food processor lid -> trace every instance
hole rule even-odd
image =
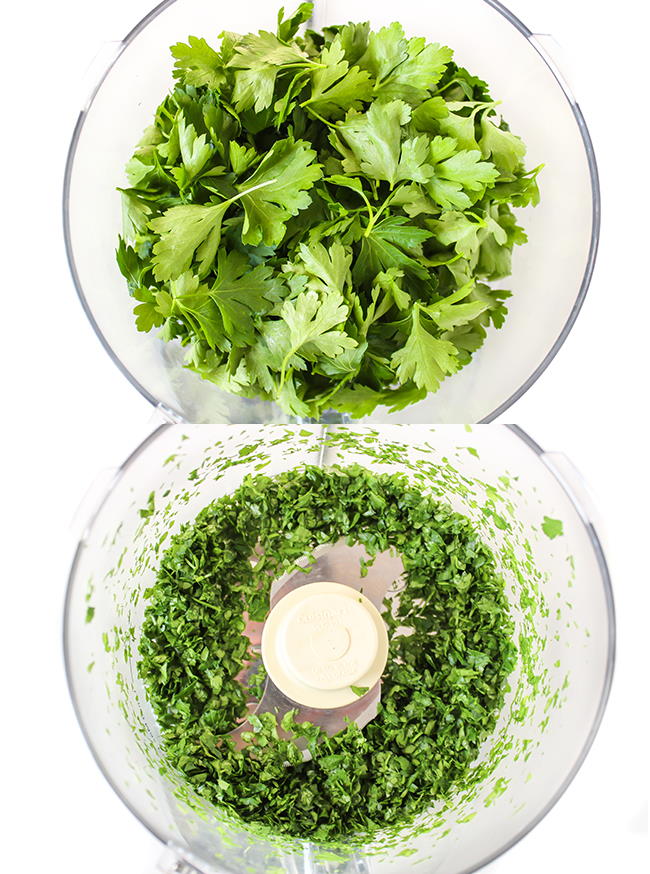
[[[379,681],[387,660],[388,650],[388,635],[379,611],[364,595],[345,585],[333,582],[315,582],[294,590],[277,603],[267,619],[262,636],[262,659],[269,677],[284,694],[300,704],[321,709],[335,708],[351,704]]]

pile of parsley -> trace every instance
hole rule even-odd
[[[355,835],[370,835],[383,827],[407,825],[434,800],[458,791],[483,740],[494,727],[515,656],[511,622],[503,587],[490,550],[482,543],[469,520],[416,489],[401,475],[375,474],[358,466],[322,468],[307,467],[270,478],[259,475],[245,480],[237,492],[213,502],[177,534],[162,559],[156,583],[149,590],[141,639],[139,669],[161,730],[166,760],[199,794],[248,824],[278,834],[329,842]],[[363,544],[371,554],[394,546],[402,556],[406,585],[397,602],[383,610],[391,641],[378,714],[363,730],[354,724],[330,739],[316,726],[284,720],[282,727],[307,740],[312,759],[306,763],[294,741],[280,739],[274,714],[253,717],[247,747],[236,752],[227,734],[245,713],[245,692],[235,679],[249,653],[244,614],[262,621],[268,612],[270,580],[318,545],[343,538]],[[250,558],[259,543],[264,557],[252,568]]]
[[[538,203],[537,173],[524,168],[525,145],[500,118],[486,84],[452,61],[452,49],[407,36],[398,22],[375,32],[360,22],[297,34],[312,12],[312,3],[303,3],[291,18],[279,13],[277,33],[222,34],[218,51],[196,36],[172,47],[177,84],[161,105],[126,168],[130,187],[123,189],[124,229],[116,257],[134,298],[137,328],[185,345],[187,366],[229,393],[275,401],[292,416],[318,419],[327,408],[364,417],[380,403],[399,410],[437,390],[442,380],[468,363],[485,338],[488,326],[502,327],[509,293],[486,284],[510,275],[513,246],[527,241],[510,208]]]

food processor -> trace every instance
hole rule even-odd
[[[538,38],[496,0],[459,0],[455,2],[406,0],[397,5],[383,0],[316,0],[311,26],[318,29],[330,24],[369,20],[377,29],[399,18],[407,33],[451,46],[456,61],[487,81],[505,119],[527,145],[527,166],[545,165],[539,179],[541,204],[516,211],[530,241],[514,253],[512,276],[498,285],[512,292],[503,328],[489,330],[485,344],[460,372],[445,380],[438,392],[396,414],[383,407],[358,421],[373,423],[479,422],[493,419],[524,393],[550,363],[572,327],[587,292],[597,249],[600,207],[596,164],[590,138],[578,104]],[[121,203],[116,188],[125,184],[124,164],[173,80],[169,46],[192,35],[216,44],[221,31],[274,30],[278,4],[257,0],[226,4],[203,0],[165,0],[147,16],[119,43],[114,43],[111,60],[80,113],[70,146],[64,185],[64,232],[71,273],[84,308],[103,346],[130,381],[172,421],[203,423],[279,423],[296,421],[274,403],[230,395],[184,367],[182,346],[136,331],[132,300],[114,257],[121,226]],[[344,413],[325,412],[322,422],[349,422]]]
[[[98,765],[122,801],[169,850],[162,871],[209,874],[281,874],[401,874],[406,871],[451,874],[474,871],[499,856],[535,826],[561,796],[577,772],[596,734],[608,696],[614,661],[614,609],[606,561],[594,526],[592,506],[578,473],[565,456],[545,451],[516,426],[347,426],[341,425],[191,426],[163,425],[152,433],[112,476],[111,484],[91,514],[77,547],[66,597],[64,641],[67,676],[78,719]],[[515,629],[516,661],[494,729],[484,739],[466,782],[447,801],[436,800],[410,825],[334,846],[258,832],[198,795],[165,760],[160,731],[136,666],[144,613],[162,556],[175,533],[211,502],[234,493],[248,475],[275,476],[309,465],[327,469],[357,465],[373,473],[404,474],[411,486],[467,517],[494,555]],[[287,671],[291,680],[322,691],[303,703],[317,722],[333,703],[320,695],[355,681],[367,688],[365,712],[358,708],[350,717],[363,725],[374,717],[382,691],[376,668],[386,657],[372,602],[385,596],[399,598],[401,566],[398,554],[379,554],[366,583],[358,576],[364,553],[334,542],[273,582],[268,615],[256,639],[273,683],[293,701],[303,693],[285,686]],[[330,653],[341,648],[341,622],[320,625],[315,675],[295,638],[316,618],[346,610],[341,600],[365,586],[349,624],[352,645],[367,655],[338,678],[327,666]]]

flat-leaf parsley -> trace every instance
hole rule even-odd
[[[301,28],[311,16],[312,3],[303,3],[292,17],[279,13],[277,33],[222,34],[218,50],[196,35],[173,46],[175,87],[162,102],[127,167],[128,187],[122,188],[124,227],[116,258],[132,294],[137,327],[186,346],[186,366],[230,393],[275,401],[291,416],[317,419],[329,408],[361,417],[383,404],[395,411],[420,400],[470,361],[491,326],[502,327],[510,292],[488,285],[510,275],[512,248],[527,241],[510,208],[538,203],[537,173],[524,167],[525,145],[499,116],[486,84],[453,61],[451,48],[406,35],[399,22],[372,32],[367,22],[327,27],[321,32]],[[224,283],[224,274],[236,277],[236,286]]]

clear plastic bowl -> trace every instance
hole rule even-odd
[[[487,422],[503,412],[531,386],[555,355],[573,325],[587,291],[595,259],[599,228],[599,188],[593,148],[580,109],[552,62],[545,55],[532,33],[502,5],[492,0],[430,0],[403,0],[397,5],[386,0],[316,0],[314,27],[366,18],[377,28],[399,18],[408,33],[451,45],[457,61],[487,81],[512,129],[527,142],[529,167],[546,164],[540,178],[541,204],[519,212],[530,241],[515,253],[512,276],[498,285],[513,290],[506,324],[499,330],[492,329],[484,346],[465,369],[445,381],[437,393],[395,415],[380,407],[363,422]],[[121,224],[121,203],[115,188],[125,183],[124,166],[154,111],[172,83],[170,45],[195,34],[215,43],[221,30],[241,32],[274,27],[277,3],[255,0],[226,4],[203,0],[169,0],[160,4],[127,35],[80,115],[72,139],[65,176],[64,205],[65,240],[73,278],[85,310],[105,348],[122,371],[150,402],[191,423],[294,422],[275,404],[228,395],[183,367],[183,349],[136,331],[130,295],[113,257]],[[346,421],[337,412],[325,421]]]
[[[511,426],[479,426],[468,432],[463,426],[357,427],[326,426],[280,427],[164,426],[143,443],[122,466],[80,540],[70,577],[65,610],[65,656],[69,685],[79,721],[98,764],[120,798],[152,833],[204,872],[323,874],[402,874],[406,871],[452,874],[472,871],[497,857],[535,826],[563,793],[580,766],[596,734],[609,693],[614,657],[614,610],[606,562],[585,501],[577,498],[581,483],[565,457],[545,453],[525,433]],[[257,837],[187,790],[179,776],[159,769],[162,757],[157,726],[137,671],[137,652],[147,588],[153,582],[161,552],[179,527],[211,501],[232,491],[262,463],[268,476],[308,463],[320,465],[358,463],[374,471],[403,472],[419,490],[437,495],[473,520],[483,540],[493,548],[517,630],[518,660],[497,725],[481,749],[475,767],[484,769],[475,793],[458,792],[445,812],[435,803],[419,820],[420,834],[404,829],[387,849],[379,839],[334,863],[319,860],[320,847],[307,841],[294,841],[288,846]],[[562,533],[551,538],[543,529],[545,517],[562,522]],[[521,631],[530,643],[528,649],[518,640]],[[140,508],[154,509],[143,519]]]

